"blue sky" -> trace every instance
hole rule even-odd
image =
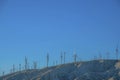
[[[110,56],[111,58],[115,58],[115,49],[117,44],[120,39],[120,1],[118,0],[0,0],[0,72],[4,70],[7,71],[11,68],[13,64],[18,65],[19,63],[24,64],[24,57],[27,56],[31,65],[33,61],[37,61],[39,63],[39,67],[42,67],[46,65],[46,54],[49,53],[50,55],[50,64],[52,65],[54,60],[60,62],[60,53],[65,51],[66,53],[66,61],[70,63],[73,59],[72,55],[75,51],[81,59],[84,60],[88,60],[92,59],[94,55],[98,56],[98,53],[101,53],[105,58],[107,52],[110,52]]]

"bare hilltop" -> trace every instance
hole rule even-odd
[[[0,76],[0,80],[120,80],[120,61],[118,60],[94,60],[90,61],[83,61],[71,63],[63,64],[46,68],[40,69],[32,69],[24,70],[20,71],[5,75],[1,77]]]

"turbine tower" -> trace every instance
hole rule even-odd
[[[29,69],[28,68],[28,61],[26,57],[25,58],[25,70]]]
[[[61,63],[62,65],[63,56],[61,51]]]
[[[33,62],[33,65],[34,69],[37,69],[37,62]]]
[[[64,52],[64,63],[65,65],[66,53],[66,52]]]
[[[102,55],[100,51],[99,54],[99,60],[102,60]]]
[[[110,53],[108,52],[105,54],[107,55],[107,59],[111,58],[110,57]]]
[[[21,64],[19,64],[19,71],[21,71]]]
[[[76,63],[77,58],[77,54],[75,52],[73,56],[74,58],[74,63]]]
[[[47,67],[48,69],[49,59],[49,55],[48,52],[46,57],[47,59]]]
[[[15,71],[15,65],[13,63],[13,74]]]
[[[118,45],[117,43],[116,52],[116,58],[118,61],[119,57],[119,54]]]

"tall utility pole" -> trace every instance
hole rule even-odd
[[[63,56],[61,51],[61,57],[60,55],[61,59],[61,63],[62,65]]]
[[[73,55],[74,59],[74,63],[76,63],[77,58],[77,54],[76,53]]]
[[[119,53],[118,49],[118,45],[117,43],[116,52],[116,58],[118,61],[119,57]]]
[[[64,63],[65,65],[66,53],[66,52],[64,52]]]
[[[25,58],[25,70],[29,69],[28,68],[28,61],[26,57]]]
[[[48,52],[46,57],[47,59],[47,67],[48,69],[49,59],[49,55]]]

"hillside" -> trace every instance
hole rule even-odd
[[[74,63],[70,63],[56,66],[51,67],[42,69],[38,70],[40,69],[33,70],[21,71],[6,75],[2,77],[0,77],[0,80],[120,80],[120,61],[116,60],[95,60],[91,61],[86,61]]]

